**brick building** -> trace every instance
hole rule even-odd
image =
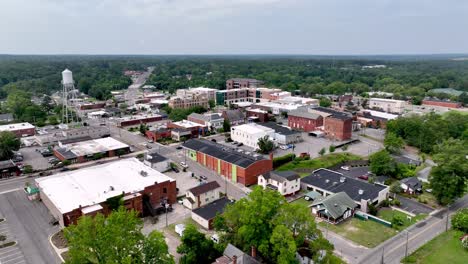
[[[260,109],[250,109],[246,111],[246,115],[248,119],[249,120],[261,122],[268,122],[269,120],[269,115],[267,111]]]
[[[426,105],[443,107],[452,108],[462,108],[462,103],[448,100],[443,100],[432,98],[426,98],[422,101],[422,105]]]
[[[159,140],[166,138],[170,138],[171,136],[171,129],[161,127],[159,128],[151,129],[147,131],[146,131],[145,135],[146,137],[154,142],[156,142]]]
[[[145,124],[154,123],[162,120],[166,118],[165,116],[156,114],[149,114],[147,115],[136,115],[119,118],[116,119],[117,126],[121,127],[125,127],[138,126],[141,124]]]
[[[288,125],[291,129],[296,130],[302,131],[309,132],[316,130],[323,125],[323,117],[319,114],[310,112],[305,108],[299,108],[299,109],[292,111],[288,113]]]
[[[352,126],[353,122],[351,117],[344,115],[333,115],[326,117],[324,120],[324,130],[327,136],[330,138],[338,140],[346,140],[351,138],[352,134]]]
[[[184,96],[176,96],[169,99],[169,101],[168,105],[172,108],[177,109],[175,108],[180,108],[185,109],[197,106],[208,108],[209,106],[209,100],[207,96],[203,94],[198,94],[192,93],[194,94],[188,94]]]
[[[191,138],[195,138],[201,135],[205,135],[208,131],[208,127],[191,121],[185,120],[169,123],[167,125],[168,128],[172,129],[172,135],[174,135],[174,132],[181,133],[185,131],[189,131],[191,136],[188,137]]]
[[[0,132],[7,131],[14,133],[17,137],[22,137],[31,136],[35,135],[35,126],[29,123],[16,123],[14,124],[0,125]]]
[[[40,197],[50,212],[62,227],[77,223],[78,218],[84,215],[95,215],[99,212],[107,216],[111,211],[109,198],[122,198],[126,208],[136,210],[141,216],[151,214],[163,205],[175,203],[177,194],[175,180],[145,165],[134,158],[121,160],[73,171],[64,172],[49,177],[37,178],[35,182],[40,191]]]
[[[3,160],[5,161],[0,161],[0,179],[9,178],[9,177],[18,176],[21,174],[21,171],[16,163],[11,160]]]
[[[106,103],[104,102],[97,102],[93,103],[84,103],[79,105],[79,110],[87,110],[100,109],[105,107],[106,105]]]
[[[100,158],[116,156],[126,154],[130,152],[130,147],[126,144],[119,141],[111,137],[82,141],[79,141],[67,144],[62,144],[60,141],[58,147],[54,148],[54,154],[58,159],[62,161],[67,160],[73,163],[80,163]]]
[[[240,152],[236,149],[233,149],[217,143],[202,139],[193,139],[184,143],[183,146],[187,151],[188,157],[202,165],[214,171],[219,175],[235,183],[239,183],[248,186],[257,183],[258,176],[272,170],[273,166],[272,159],[267,159],[261,155],[257,154],[249,154]]]
[[[259,87],[264,84],[264,82],[259,80],[246,78],[235,78],[231,79],[228,79],[226,82],[226,88],[227,90],[241,88],[255,88]]]

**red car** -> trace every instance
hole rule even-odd
[[[357,177],[360,179],[362,179],[367,181],[369,178],[369,176],[367,175],[362,175]]]

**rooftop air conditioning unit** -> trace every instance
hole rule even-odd
[[[147,172],[142,170],[141,172],[140,170],[140,175],[144,177],[147,177],[148,175],[148,173]]]
[[[340,177],[340,182],[343,183],[347,180],[346,179],[345,177]]]

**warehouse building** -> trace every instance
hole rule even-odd
[[[169,177],[145,165],[135,158],[131,158],[77,170],[60,173],[49,177],[37,178],[35,182],[40,191],[40,197],[51,213],[59,222],[62,227],[75,224],[82,215],[94,215],[98,213],[108,215],[112,210],[110,201],[114,198],[122,198],[125,208],[134,210],[144,216],[159,207],[176,202],[176,181]]]
[[[29,123],[16,123],[14,124],[0,125],[0,132],[7,131],[14,133],[17,137],[22,137],[31,136],[35,135],[35,126]]]
[[[54,154],[60,161],[68,160],[73,163],[79,163],[100,158],[117,156],[129,153],[131,148],[126,144],[119,141],[111,137],[82,141],[79,139],[73,139],[73,141],[78,141],[73,143],[63,144],[59,141],[59,146],[54,149]]]

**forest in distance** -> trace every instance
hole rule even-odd
[[[156,67],[146,84],[154,85],[157,89],[172,92],[181,88],[202,86],[220,89],[224,89],[226,79],[237,77],[255,78],[264,81],[266,87],[277,87],[289,91],[296,91],[306,96],[313,96],[317,94],[341,94],[348,93],[361,94],[368,91],[381,91],[394,93],[396,99],[408,99],[417,104],[427,95],[429,90],[436,88],[452,88],[468,92],[468,61],[456,59],[468,56],[460,55],[354,56],[322,56],[278,55],[274,56],[260,55],[193,56],[95,55],[47,55],[42,56],[28,55],[0,55],[0,100],[6,98],[8,94],[16,90],[24,91],[33,95],[50,94],[60,89],[61,71],[66,68],[72,69],[77,89],[99,100],[110,99],[112,90],[126,89],[131,82],[130,78],[123,75],[123,70],[144,70],[151,65]],[[466,92],[459,99],[444,95],[437,96],[466,102]],[[362,68],[367,65],[385,65],[385,68]]]

